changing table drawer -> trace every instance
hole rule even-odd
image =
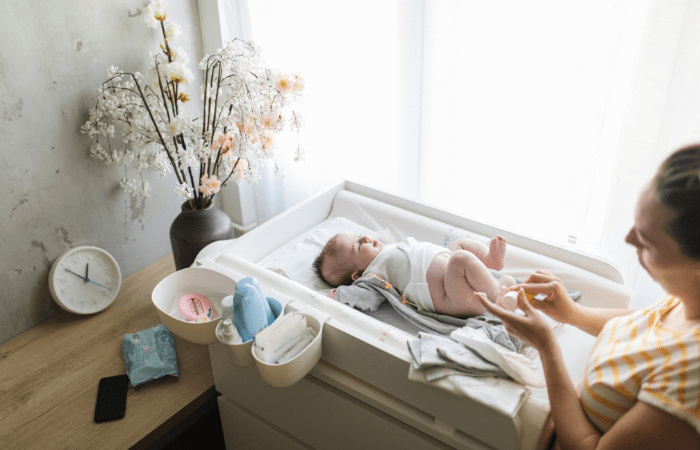
[[[227,376],[225,380],[217,379],[217,390],[223,394],[223,402],[232,402],[221,409],[222,422],[229,447],[238,449],[234,441],[232,446],[228,439],[235,439],[237,426],[227,432],[226,427],[231,415],[252,413],[246,420],[255,424],[253,435],[260,435],[259,428],[265,421],[275,425],[269,428],[271,434],[278,434],[282,444],[273,448],[300,448],[297,440],[317,450],[370,449],[374,448],[404,450],[416,449],[445,450],[452,448],[343,392],[309,375],[290,387],[276,389],[262,381],[254,366],[240,369],[230,365],[236,376]],[[265,442],[258,442],[258,448],[265,448]],[[277,429],[294,438],[284,437]]]
[[[244,409],[227,398],[222,396],[217,398],[223,432],[227,450],[253,450],[264,449],[287,450],[308,450],[311,448],[301,443],[257,416]]]

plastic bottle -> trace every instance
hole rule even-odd
[[[233,323],[230,318],[226,318],[221,322],[217,328],[217,337],[222,343],[230,345],[235,344],[242,344],[243,341],[237,329]]]
[[[234,316],[233,311],[233,302],[234,296],[230,295],[223,298],[221,302],[222,308],[222,312],[221,316],[222,318],[222,322],[226,319],[230,319],[233,321]]]

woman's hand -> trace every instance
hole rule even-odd
[[[328,294],[328,298],[329,297],[334,300],[336,299],[336,294],[337,288],[334,288],[336,289],[332,289]]]
[[[535,309],[540,310],[558,322],[571,324],[579,312],[579,307],[571,298],[561,280],[557,278],[547,271],[537,271],[529,276],[525,283],[514,286],[508,289],[510,291],[516,291],[522,289],[529,293],[535,294],[542,294],[545,296],[543,300],[534,299],[529,303]]]
[[[526,297],[523,289],[519,289],[517,303],[519,308],[526,314],[521,315],[506,309],[491,302],[484,293],[476,293],[477,297],[486,309],[492,314],[502,320],[508,332],[534,347],[540,352],[544,352],[552,345],[557,345],[554,334],[550,325],[544,317],[530,305]]]

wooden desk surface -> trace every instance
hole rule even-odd
[[[138,332],[161,323],[151,300],[151,292],[160,281],[175,270],[173,258],[169,255],[123,280],[118,298],[107,309],[95,315],[85,316],[62,312],[0,346],[0,446],[4,449],[95,449],[112,449],[145,448],[215,395],[213,375],[207,346],[190,343],[174,335],[180,377],[167,376],[143,384],[135,388],[129,385],[125,418],[103,423],[94,423],[94,411],[99,380],[104,377],[125,374],[125,365],[122,352],[123,334]]]

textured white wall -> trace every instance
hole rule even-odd
[[[80,245],[102,246],[118,260],[124,277],[170,253],[169,226],[180,210],[181,200],[173,194],[174,176],[163,179],[149,171],[147,175],[152,188],[151,197],[142,205],[114,186],[125,175],[123,166],[110,166],[89,157],[90,139],[78,130],[87,118],[88,109],[95,104],[97,86],[106,79],[106,68],[113,64],[123,70],[148,72],[148,51],[156,52],[160,39],[157,31],[146,27],[143,20],[144,0],[40,0],[20,1],[0,0],[0,188],[0,242],[3,248],[0,263],[0,344],[60,311],[49,292],[48,273],[55,258],[68,248]],[[193,101],[187,105],[198,109],[200,76],[195,66],[203,54],[197,0],[169,0],[168,16],[182,26],[183,34],[174,44],[184,47],[191,59],[190,67],[198,79],[187,91]]]

